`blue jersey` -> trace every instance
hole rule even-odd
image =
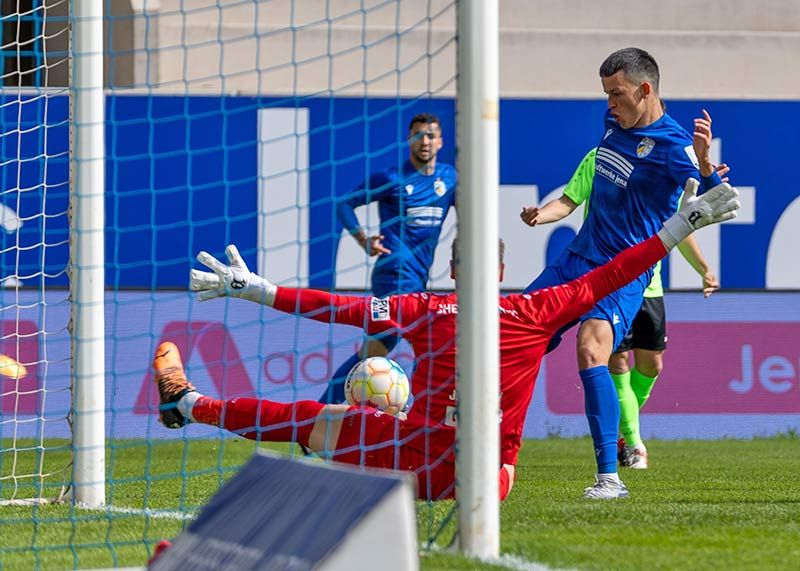
[[[592,206],[579,232],[568,248],[572,252],[598,264],[605,263],[626,248],[634,245],[654,235],[668,218],[676,212],[683,187],[689,177],[699,179],[706,187],[718,183],[719,177],[704,179],[700,176],[696,157],[692,147],[692,137],[666,113],[652,124],[642,128],[622,129],[608,111],[605,117],[605,133],[597,149],[594,178],[591,194]]]
[[[358,232],[359,224],[353,208],[375,201],[379,202],[380,232],[384,237],[383,245],[393,253],[378,257],[372,273],[372,289],[378,296],[394,293],[425,291],[436,247],[438,243],[443,222],[450,208],[454,206],[457,177],[455,168],[447,164],[437,163],[433,174],[427,175],[421,173],[407,160],[400,171],[396,168],[374,174],[337,205],[338,215],[344,227],[352,233]]]

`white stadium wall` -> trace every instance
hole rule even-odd
[[[136,67],[134,86],[176,92],[218,92],[250,94],[321,93],[334,89],[337,95],[395,96],[399,93],[414,96],[424,91],[451,97],[455,94],[455,83],[429,84],[428,65],[436,76],[451,78],[455,60],[455,12],[449,0],[403,0],[399,5],[395,2],[350,0],[315,0],[244,3],[228,0],[132,0],[131,12],[147,15],[146,24],[131,31],[137,50],[147,49],[135,63],[126,58],[119,65]],[[800,4],[791,0],[716,0],[700,3],[693,0],[621,0],[612,6],[591,0],[505,0],[500,3],[500,97],[602,97],[596,70],[605,55],[621,47],[636,45],[651,51],[662,67],[664,98],[741,99],[797,99],[800,95],[800,75],[794,72],[800,48]],[[432,35],[423,27],[394,35],[431,14],[435,26]],[[386,70],[400,67],[404,73],[383,75]],[[115,9],[122,10],[127,0],[114,0]],[[291,54],[302,65],[291,65]]]

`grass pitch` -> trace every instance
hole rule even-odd
[[[590,440],[551,439],[526,442],[522,449],[517,481],[509,499],[502,506],[502,552],[513,558],[506,566],[524,570],[526,560],[561,569],[715,569],[800,569],[800,437],[790,436],[746,441],[649,441],[652,469],[645,471],[624,470],[621,474],[631,493],[631,499],[606,502],[582,500],[581,490],[591,483],[594,469]],[[157,540],[174,537],[189,522],[180,515],[198,510],[253,452],[253,443],[235,439],[217,441],[118,441],[108,448],[107,463],[109,467],[108,511],[88,511],[62,505],[0,507],[0,569],[80,569],[143,565]],[[451,502],[436,504],[420,504],[418,512],[420,541],[433,534],[440,546],[452,535]],[[444,552],[427,552],[420,558],[423,570],[503,568],[477,563]],[[47,466],[63,466],[68,460],[67,452],[46,455]],[[32,453],[16,458],[16,473],[37,459]],[[10,473],[11,464],[6,453],[0,464],[4,477]],[[9,497],[12,480],[2,479],[2,497]],[[17,495],[32,495],[22,487]]]

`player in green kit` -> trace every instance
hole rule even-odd
[[[631,328],[609,360],[609,367],[618,396],[620,407],[620,432],[622,436],[618,444],[618,455],[620,463],[624,466],[637,469],[647,469],[648,463],[647,451],[641,438],[639,427],[639,411],[648,399],[654,384],[663,367],[662,356],[667,347],[666,320],[661,273],[661,261],[655,266],[652,280],[645,292],[641,308],[634,318]],[[588,214],[593,181],[595,174],[596,148],[589,151],[580,163],[560,197],[537,209],[532,207],[523,209],[521,217],[527,224],[532,225],[552,222],[569,214],[580,204],[585,204],[584,217]],[[690,236],[677,246],[684,257],[702,278],[705,298],[719,288],[719,282],[711,271],[694,237]],[[717,168],[719,176],[724,176],[729,170],[725,164]],[[634,350],[635,367],[631,368],[629,361],[629,351]],[[706,117],[709,140],[710,145],[710,118]],[[553,218],[540,216],[543,210],[546,216],[549,210]]]

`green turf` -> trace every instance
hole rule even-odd
[[[558,568],[585,569],[759,569],[800,569],[800,440],[796,436],[747,441],[685,442],[649,442],[651,470],[622,472],[632,496],[627,500],[600,503],[581,500],[582,488],[591,482],[593,467],[590,441],[555,439],[525,442],[521,454],[517,482],[508,501],[502,506],[502,553]],[[0,569],[60,569],[142,565],[156,541],[177,535],[185,522],[113,512],[96,512],[74,509],[67,505],[0,507]],[[158,442],[120,441],[108,450],[109,477],[108,500],[111,506],[192,512],[202,507],[224,480],[253,453],[254,445],[246,440],[230,439],[223,441]],[[420,541],[436,533],[438,545],[445,545],[452,533],[452,503],[418,505]],[[422,554],[422,569],[496,569],[439,550]],[[45,469],[64,469],[69,459],[66,452],[45,455]],[[16,457],[17,474],[42,458],[33,451]],[[3,477],[11,473],[12,460],[7,452],[0,460]],[[1,494],[10,498],[13,481],[3,478]],[[18,495],[31,495],[25,481],[18,481]]]

